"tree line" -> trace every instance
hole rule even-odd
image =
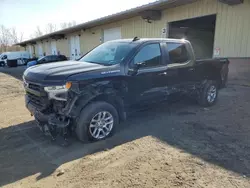
[[[3,51],[7,51],[7,48],[15,44],[23,41],[24,32],[17,32],[16,28],[12,27],[10,28],[3,26],[5,25],[0,25],[0,52]],[[65,22],[58,25],[52,23],[48,23],[44,28],[43,31],[38,25],[34,30],[32,34],[31,34],[29,38],[34,38],[42,36],[42,35],[51,33],[59,30],[64,29],[75,26],[77,22],[73,21],[71,22]]]
[[[1,51],[6,51],[7,49],[7,47],[12,46],[12,45],[22,41],[23,39],[23,33],[17,33],[16,29],[14,28],[8,28],[2,25],[0,25],[0,45]]]
[[[70,22],[64,22],[60,24],[59,23],[59,28],[58,25],[51,23],[49,23],[46,25],[44,30],[41,29],[40,26],[37,26],[34,31],[33,34],[31,34],[30,38],[35,38],[41,36],[45,34],[48,34],[59,30],[68,28],[72,27],[76,25],[76,22],[74,21]]]

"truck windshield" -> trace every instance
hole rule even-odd
[[[107,42],[97,47],[91,51],[78,61],[87,62],[99,64],[106,65],[112,65],[121,63],[128,54],[136,45],[137,44],[125,42]]]

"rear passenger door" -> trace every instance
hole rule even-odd
[[[168,87],[173,88],[172,92],[179,88],[185,87],[191,83],[193,82],[193,78],[194,70],[192,57],[190,57],[188,49],[186,43],[171,42],[167,42],[167,46],[168,60],[168,68],[167,73]]]

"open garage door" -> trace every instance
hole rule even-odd
[[[112,40],[121,39],[121,28],[113,28],[109,29],[105,29],[104,32],[104,42],[110,41]]]
[[[214,41],[215,29],[216,19],[216,15],[209,15],[211,16],[207,16],[196,18],[183,20],[179,21],[171,22],[169,24],[169,37],[171,38],[175,38],[180,39],[184,38],[192,43],[193,48],[197,59],[208,58],[212,58],[213,56]]]

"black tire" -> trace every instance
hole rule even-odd
[[[213,105],[217,102],[218,92],[218,84],[214,81],[207,81],[204,86],[201,90],[198,97],[198,102],[201,106],[206,107],[212,106]],[[213,100],[209,100],[209,90],[210,92],[212,88],[215,88],[215,98]]]
[[[83,142],[93,141],[97,141],[105,139],[108,137],[113,135],[115,131],[116,126],[119,124],[119,118],[118,113],[114,106],[106,102],[98,101],[96,102],[94,102],[86,106],[81,112],[79,117],[76,121],[76,127],[75,132],[77,136],[78,139]],[[98,139],[92,136],[90,129],[90,125],[92,118],[93,118],[100,112],[101,112],[103,111],[107,112],[111,114],[113,118],[113,126],[111,130],[108,135],[102,138]]]

